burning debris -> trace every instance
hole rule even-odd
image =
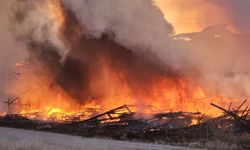
[[[219,106],[212,103],[210,104],[213,106],[223,111],[224,111],[225,115],[223,116],[226,118],[232,119],[233,117],[233,124],[234,128],[240,131],[242,131],[242,130],[247,132],[250,133],[250,120],[249,116],[250,117],[249,113],[250,111],[249,106],[245,106],[247,107],[243,110],[241,110],[241,107],[248,101],[246,100],[236,109],[231,109],[231,104],[233,103],[230,103],[228,110],[225,109]]]
[[[127,105],[123,105],[123,106],[113,109],[99,115],[93,117],[86,120],[84,120],[85,125],[86,124],[90,124],[90,125],[94,124],[94,125],[110,123],[117,123],[117,122],[121,123],[123,122],[125,118],[132,118],[132,113],[131,111]]]
[[[183,142],[206,141],[218,138],[222,138],[218,134],[222,133],[225,134],[231,133],[236,136],[245,132],[250,132],[249,128],[250,124],[249,119],[249,108],[241,109],[246,100],[240,106],[235,109],[231,109],[231,103],[228,110],[214,104],[211,105],[224,111],[225,113],[218,117],[213,118],[199,112],[176,112],[160,113],[154,114],[147,118],[141,116],[136,112],[131,111],[134,106],[124,105],[89,118],[84,120],[74,120],[62,122],[45,122],[40,120],[33,121],[21,115],[7,115],[0,118],[0,126],[4,126],[21,128],[38,130],[62,133],[85,136],[83,137],[107,137],[122,140],[137,140],[155,142],[160,140],[168,143]],[[239,145],[249,149],[249,144]],[[223,138],[219,140],[225,139]]]
[[[199,60],[194,61],[185,56],[197,52],[193,49],[187,52],[177,46],[174,52],[172,43],[179,45],[180,40],[188,38],[183,45],[188,44],[197,38],[193,35],[177,35],[172,41],[173,27],[164,20],[162,14],[150,0],[139,0],[129,11],[125,9],[117,9],[126,5],[130,5],[130,1],[113,1],[112,5],[114,9],[111,13],[103,10],[112,1],[86,0],[76,1],[56,0],[28,1],[18,1],[12,17],[13,31],[17,40],[24,44],[29,53],[29,58],[22,63],[17,65],[18,79],[12,81],[7,91],[10,96],[5,102],[7,110],[0,120],[0,126],[5,126],[73,134],[84,136],[101,136],[122,139],[152,141],[161,140],[167,142],[194,141],[198,139],[206,139],[215,137],[215,131],[225,130],[234,133],[250,132],[249,115],[250,110],[248,106],[242,110],[245,100],[236,110],[229,106],[228,110],[223,107],[233,98],[226,98],[221,90],[223,86],[213,89],[208,81],[218,82],[217,70],[213,75],[206,72],[213,71],[212,67]],[[221,35],[211,34],[218,31],[211,28],[203,31],[202,38],[206,37],[221,38]],[[218,73],[228,78],[238,78],[237,69]],[[132,19],[130,11],[138,12],[141,20]],[[239,93],[245,96],[249,92],[244,88],[240,88]],[[84,4],[85,9],[78,8]],[[228,32],[224,31],[223,34],[228,36]],[[30,89],[17,95],[25,89]],[[221,110],[225,112],[221,116]]]

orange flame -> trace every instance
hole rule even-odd
[[[220,114],[220,111],[211,108],[209,103],[215,100],[215,98],[206,98],[207,96],[201,87],[196,85],[188,88],[189,81],[181,78],[176,80],[164,76],[155,78],[149,92],[145,93],[138,89],[138,93],[136,95],[132,94],[135,93],[124,81],[126,77],[126,74],[122,72],[114,72],[104,64],[103,66],[104,82],[108,87],[109,95],[105,95],[102,99],[94,98],[87,100],[83,103],[80,103],[68,96],[61,88],[54,85],[50,80],[53,76],[47,71],[42,68],[39,70],[43,70],[43,74],[35,76],[33,72],[28,72],[20,78],[20,82],[16,82],[14,85],[13,91],[23,91],[23,89],[27,89],[34,86],[32,83],[36,83],[35,88],[30,92],[28,92],[22,95],[19,101],[20,103],[16,109],[17,112],[32,119],[38,119],[58,121],[83,120],[93,115],[116,107],[121,105],[128,104],[134,105],[136,106],[134,110],[146,114],[151,114],[160,112],[177,111],[181,111],[194,112],[199,111],[211,115],[216,115]],[[59,34],[65,20],[64,13],[61,6],[60,0],[48,0],[45,9],[48,16],[56,25]],[[25,64],[21,67],[31,67]],[[216,103],[222,104],[221,100]],[[119,93],[116,93],[117,89],[119,89]],[[195,119],[192,124],[196,124]],[[32,68],[27,69],[32,71]]]
[[[137,95],[133,95],[131,89],[124,83],[121,75],[113,74],[108,76],[109,79],[110,95],[102,98],[93,98],[80,103],[68,96],[63,90],[58,87],[51,85],[50,75],[46,74],[42,77],[33,75],[33,73],[32,73],[20,77],[20,82],[15,82],[15,89],[27,89],[31,86],[30,81],[36,84],[34,88],[20,97],[18,108],[15,110],[20,114],[29,118],[34,119],[46,120],[61,121],[84,120],[94,115],[114,108],[125,104],[134,105],[133,111],[139,112],[145,114],[152,114],[173,111],[196,112],[198,111],[206,114],[215,116],[222,113],[217,109],[210,107],[210,102],[215,102],[218,104],[224,105],[220,98],[212,97],[214,98],[207,98],[203,90],[199,87],[194,87],[186,91],[187,87],[188,81],[181,79],[178,81],[174,81],[166,77],[162,77],[154,81],[154,82],[149,93],[141,92],[139,88]],[[118,88],[120,93],[116,93],[114,88]],[[120,121],[118,119],[111,121]],[[196,124],[194,120],[192,124]],[[117,115],[112,117],[118,117]]]

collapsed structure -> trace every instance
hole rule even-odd
[[[19,114],[8,114],[0,118],[0,126],[14,127],[28,129],[45,131],[79,135],[86,137],[107,137],[122,140],[137,140],[154,142],[159,140],[167,142],[187,142],[205,139],[207,140],[214,138],[216,132],[220,132],[223,130],[227,130],[234,133],[250,132],[250,121],[249,117],[250,110],[247,105],[243,110],[242,108],[246,100],[239,106],[233,108],[230,103],[228,110],[214,104],[210,104],[224,112],[221,116],[215,118],[206,116],[206,115],[199,112],[176,112],[160,113],[149,116],[151,117],[144,118],[135,112],[132,112],[130,108],[134,106],[124,105],[97,115],[84,120],[65,120],[65,122],[46,121],[36,120],[31,120]],[[249,144],[244,146],[249,148]]]

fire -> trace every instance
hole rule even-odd
[[[208,104],[211,102],[217,99],[215,98],[207,98],[201,87],[194,87],[188,90],[187,89],[188,81],[182,79],[176,80],[170,79],[166,77],[162,77],[154,81],[149,93],[145,93],[139,89],[136,97],[133,95],[131,90],[128,85],[124,84],[123,76],[119,74],[112,74],[112,80],[109,78],[110,93],[114,92],[112,88],[116,87],[120,89],[119,95],[112,94],[102,99],[96,98],[90,99],[83,102],[78,102],[67,95],[63,90],[58,87],[51,86],[50,76],[48,72],[44,77],[35,77],[31,74],[22,76],[19,82],[15,82],[15,88],[22,89],[26,89],[32,85],[28,84],[23,84],[31,81],[38,84],[35,87],[25,94],[21,95],[20,103],[16,109],[16,112],[31,119],[35,119],[60,122],[64,121],[83,120],[95,115],[125,104],[130,104],[134,106],[132,110],[133,112],[137,112],[145,114],[152,114],[156,113],[174,111],[195,112],[199,111],[206,114],[215,116],[221,112],[217,109],[213,110]],[[111,117],[113,118],[111,122],[115,122],[120,121],[116,113],[111,116],[107,116],[107,118]],[[197,124],[196,120],[192,120],[192,124]],[[100,123],[107,123],[107,121],[103,121]],[[125,112],[119,112],[119,114],[123,114]]]
[[[192,119],[192,121],[191,125],[194,125],[199,124],[199,121],[195,119]]]
[[[57,77],[48,70],[38,63],[36,64],[23,63],[20,67],[25,70],[25,74],[22,74],[18,80],[13,83],[14,87],[10,91],[14,96],[15,91],[23,91],[32,88],[29,92],[22,93],[18,101],[18,107],[13,109],[15,112],[32,119],[37,119],[51,121],[64,121],[83,120],[97,114],[125,104],[136,106],[132,111],[139,112],[145,114],[152,114],[161,112],[178,111],[195,112],[200,111],[200,112],[215,116],[220,113],[217,109],[213,110],[209,105],[210,102],[218,100],[217,104],[221,104],[222,102],[220,98],[208,98],[202,87],[183,77],[173,77],[161,74],[154,77],[150,86],[146,88],[139,85],[133,84],[127,81],[128,71],[121,68],[116,70],[111,68],[109,62],[104,59],[100,68],[101,77],[96,74],[93,75],[94,81],[90,86],[101,97],[93,97],[86,99],[77,99],[73,98],[59,86],[52,81]],[[55,22],[58,33],[60,33],[65,23],[64,13],[59,0],[47,0],[46,2],[45,11],[50,19]],[[114,122],[119,120],[118,115],[108,116],[112,117]],[[192,120],[192,124],[197,124],[196,120]],[[80,90],[75,92],[85,92]],[[101,88],[104,92],[100,91]],[[106,123],[104,120],[102,123]],[[121,114],[125,112],[120,112]]]

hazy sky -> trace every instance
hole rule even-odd
[[[165,18],[173,24],[177,33],[190,32],[194,32],[199,31],[203,29],[208,26],[219,24],[227,24],[229,29],[233,31],[240,32],[249,32],[250,20],[248,18],[250,15],[250,0],[155,0],[156,4],[161,8],[165,16]]]

